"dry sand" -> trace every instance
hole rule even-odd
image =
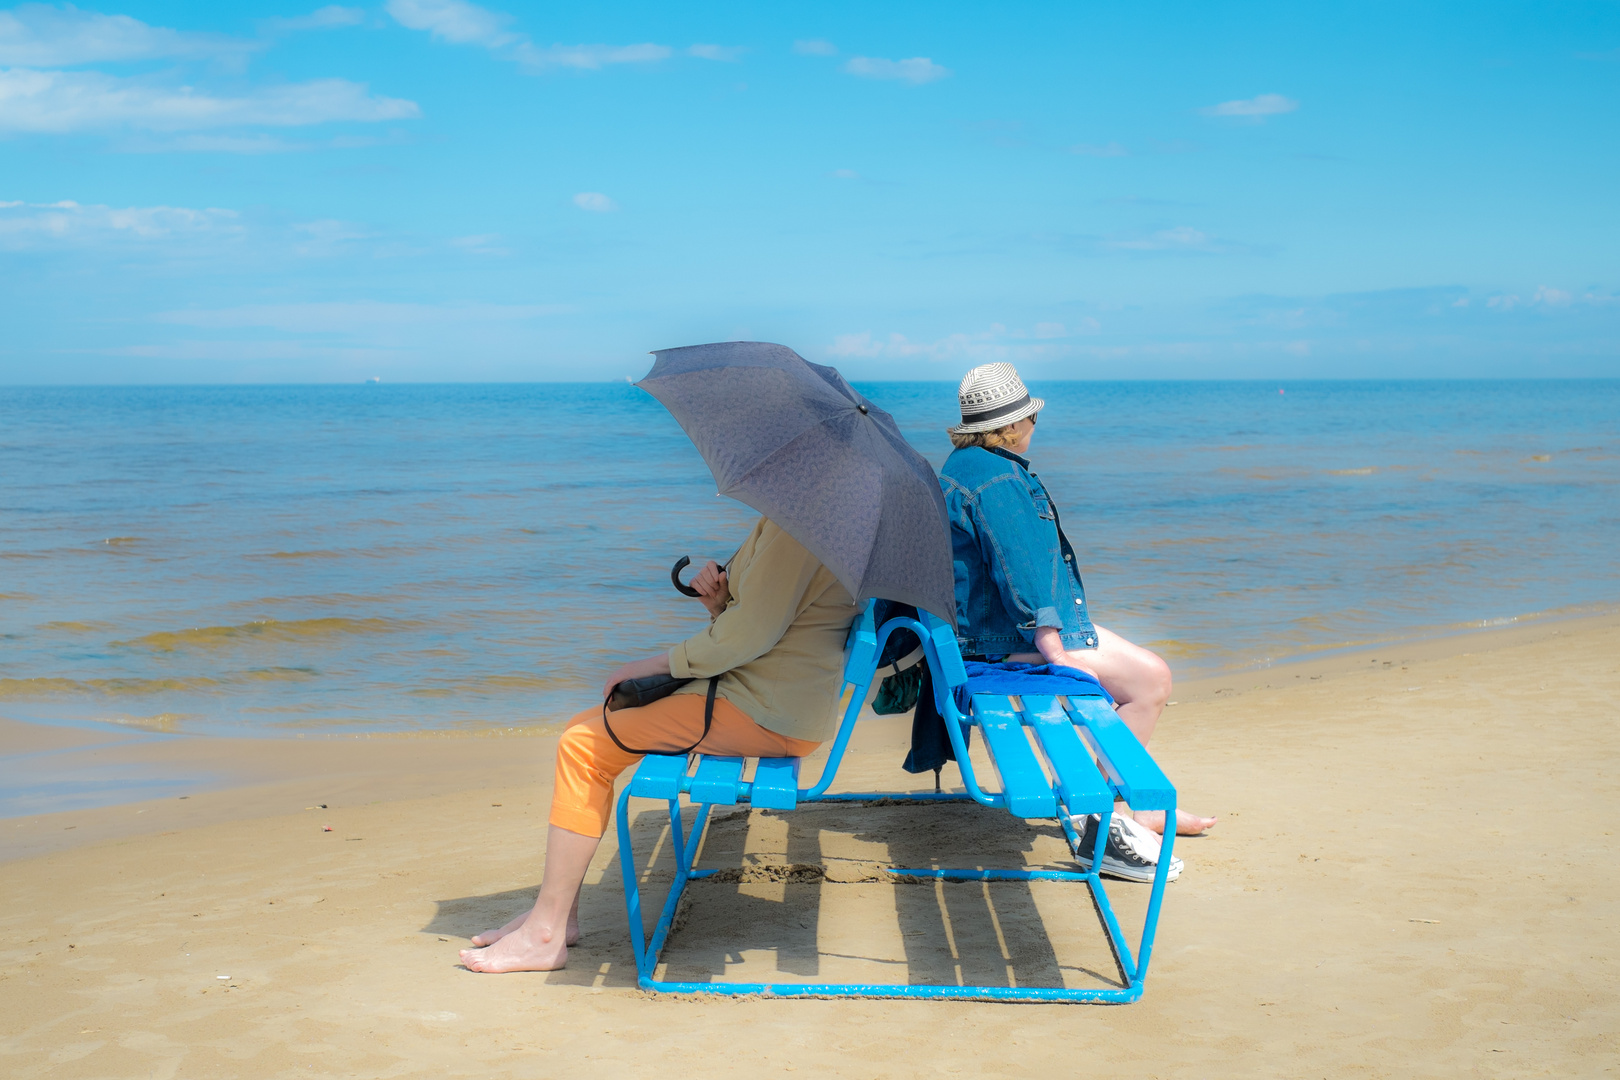
[[[287,741],[170,740],[96,749],[92,737],[0,724],[0,751],[170,755],[237,785],[133,805],[1,821],[0,906],[0,1073],[10,1077],[615,1076],[827,1074],[841,1076],[1600,1076],[1620,1071],[1616,840],[1620,620],[1607,617],[1394,647],[1180,688],[1152,748],[1191,808],[1222,816],[1213,834],[1178,845],[1188,870],[1169,890],[1145,1000],[1123,1007],[924,1002],[673,999],[635,990],[612,835],[583,893],[584,938],[563,973],[478,976],[456,966],[463,939],[526,906],[538,880],[553,740],[522,737]],[[892,884],[867,880],[884,866],[1062,863],[1054,829],[971,808],[826,806],[787,816],[734,812],[715,825],[704,864],[745,868],[728,881],[693,883],[696,904],[666,954],[670,976],[1086,983],[1114,977],[1088,902],[1073,886]],[[903,787],[904,721],[866,723],[840,787]],[[654,813],[636,818],[636,846],[648,854],[662,841]],[[1113,884],[1117,906],[1139,912],[1146,887]],[[824,866],[825,881],[769,867]]]

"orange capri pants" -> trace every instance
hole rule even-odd
[[[637,763],[643,756],[622,751],[606,732],[600,705],[575,715],[559,741],[556,759],[554,793],[549,818],[550,824],[580,834],[597,837],[604,835],[610,818],[615,780],[624,770]],[[612,731],[627,745],[640,748],[677,750],[691,745],[702,735],[705,695],[674,694],[643,707],[611,712]],[[789,737],[764,729],[727,699],[717,697],[710,732],[697,748],[698,752],[721,755],[764,757],[807,756],[821,744]]]

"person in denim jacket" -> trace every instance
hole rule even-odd
[[[1057,507],[1026,458],[1043,401],[1030,396],[1012,365],[998,362],[972,369],[958,390],[963,422],[948,431],[955,449],[939,471],[952,527],[959,643],[965,658],[1070,666],[1094,675],[1116,700],[1118,715],[1146,746],[1172,689],[1171,671],[1162,658],[1093,622],[1076,555],[1062,529]],[[1177,811],[1177,833],[1197,834],[1215,825],[1215,819]],[[1136,813],[1136,820],[1159,833],[1164,829],[1163,811]]]

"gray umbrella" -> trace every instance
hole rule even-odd
[[[911,604],[955,624],[952,548],[944,499],[934,469],[905,440],[891,416],[870,403],[832,367],[808,363],[786,346],[757,342],[729,342],[658,351],[653,369],[637,385],[656,397],[679,422],[710,468],[720,493],[743,502],[773,520],[814,554],[858,600],[881,598]]]

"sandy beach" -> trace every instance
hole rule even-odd
[[[562,973],[476,976],[456,964],[464,939],[525,907],[539,879],[554,739],[542,734],[260,741],[148,736],[116,744],[102,733],[0,723],[0,754],[168,768],[217,778],[182,797],[0,820],[0,1071],[15,1077],[601,1076],[818,1074],[842,1076],[1596,1076],[1620,1071],[1615,815],[1620,809],[1620,617],[1540,624],[1349,654],[1180,686],[1152,747],[1189,807],[1222,818],[1212,834],[1177,845],[1188,869],[1169,890],[1145,1000],[1123,1007],[860,1001],[698,1000],[651,996],[636,990],[611,833],[583,893],[584,937]],[[1113,976],[1089,902],[1061,886],[886,884],[871,871],[898,865],[1052,865],[1065,855],[1053,829],[970,808],[832,806],[785,816],[721,812],[703,864],[740,868],[727,880],[693,885],[696,904],[665,957],[685,977],[862,978],[885,981],[1106,981]],[[908,723],[888,717],[864,723],[839,787],[923,787],[899,771]],[[1146,887],[1114,883],[1116,904],[1137,917]],[[633,834],[650,852],[660,839],[655,815],[642,812]],[[822,878],[771,867],[823,866]]]

